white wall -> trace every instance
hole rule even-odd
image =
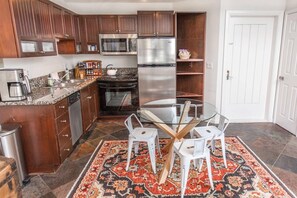
[[[289,11],[295,9],[297,9],[297,0],[287,0],[286,3],[286,10]]]

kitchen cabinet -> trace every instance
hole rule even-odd
[[[181,59],[177,58],[177,69],[176,73],[177,77],[177,92],[176,96],[184,98],[192,98],[200,100],[203,100],[204,94],[204,78],[205,72],[204,68],[205,62],[205,45],[206,15],[205,11],[200,13],[176,13],[177,23],[177,33],[176,37],[177,45],[177,55],[179,49],[187,49],[191,53],[191,57],[188,59]]]
[[[82,25],[83,23],[82,31],[81,31],[83,36],[84,35],[82,48],[83,53],[89,53],[91,54],[95,53],[99,53],[99,27],[98,16],[94,15],[84,15],[86,16],[82,16]]]
[[[100,33],[109,34],[125,33],[126,34],[136,34],[137,32],[137,16],[135,15],[104,15],[99,17],[100,31]]]
[[[67,97],[54,105],[45,105],[37,106],[39,105],[27,106],[1,106],[0,109],[2,122],[19,122],[22,126],[20,136],[21,136],[22,146],[25,160],[26,168],[29,174],[36,173],[46,173],[55,172],[72,150],[72,142],[69,122],[68,103]]]
[[[81,17],[77,15],[75,15],[73,19],[74,19],[74,24],[75,40],[75,47],[76,49],[75,48],[76,53],[81,53],[82,51],[82,45],[81,30]]]
[[[97,84],[96,82],[86,87],[81,90],[81,104],[82,114],[83,130],[84,132],[88,132],[87,131],[93,122],[97,119],[99,110],[99,104],[98,91]]]
[[[63,15],[63,9],[57,5],[52,5],[52,23],[54,32],[54,36],[57,37],[64,37],[64,31],[63,22],[64,24]]]
[[[172,11],[138,11],[138,36],[141,37],[159,37],[170,36],[174,36],[174,12]]]
[[[64,35],[66,38],[70,38],[68,37],[73,38],[74,36],[74,32],[73,17],[72,13],[68,12],[69,11],[64,10],[63,15],[64,13],[63,17],[64,15]]]
[[[41,0],[36,1],[30,0],[25,0],[21,1],[15,0],[11,0],[7,2],[6,1],[0,6],[5,10],[0,13],[1,20],[3,28],[5,31],[4,35],[0,39],[0,57],[4,58],[27,57],[35,56],[56,55],[55,41],[53,39],[50,15],[50,8],[48,2]]]

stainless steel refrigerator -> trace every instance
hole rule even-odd
[[[139,90],[139,98],[140,106],[148,102],[161,99],[176,99],[176,42],[175,38],[145,38],[143,39],[139,38],[137,42],[137,56],[138,68]]]

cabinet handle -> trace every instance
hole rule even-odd
[[[68,34],[64,34],[65,37],[69,37],[69,35]]]
[[[67,134],[61,136],[65,137],[69,137],[69,135]]]
[[[118,30],[118,32],[121,32],[121,30]]]
[[[88,96],[87,99],[92,99],[92,96]]]
[[[64,120],[60,120],[61,123],[66,123],[68,121]]]
[[[64,151],[70,151],[69,147],[68,149],[64,149]]]
[[[60,106],[57,108],[64,109],[65,109],[65,106]]]

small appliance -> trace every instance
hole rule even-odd
[[[137,53],[137,34],[99,34],[100,48],[100,54],[103,55],[136,55]]]
[[[24,100],[26,99],[28,94],[28,90],[31,90],[29,84],[24,75],[23,69],[0,69],[0,91],[1,101],[5,102],[8,101],[17,101]]]

